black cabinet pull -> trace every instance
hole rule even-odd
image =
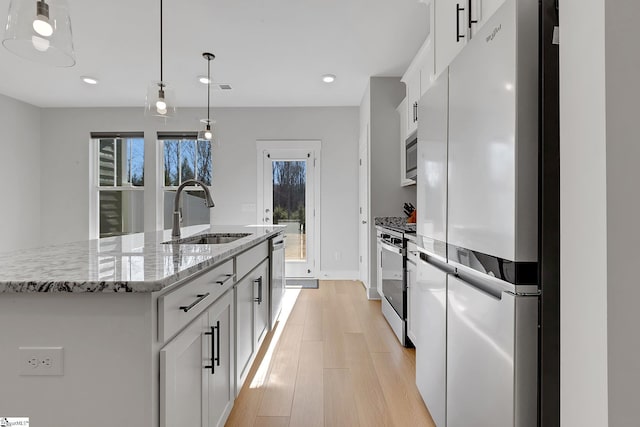
[[[258,298],[254,298],[254,302],[256,302],[260,305],[262,301],[263,297],[262,291],[263,289],[262,283],[263,285],[263,279],[261,275],[258,279],[254,280],[255,281],[253,282],[258,284]]]
[[[211,369],[211,374],[214,375],[215,373],[214,357],[215,351],[215,342],[213,336],[214,336],[216,327],[210,327],[210,332],[205,332],[205,335],[210,335],[211,337],[211,365],[209,365],[205,366],[205,369]],[[219,367],[219,362],[218,365]]]
[[[208,292],[204,294],[198,294],[197,297],[198,299],[194,301],[194,302],[187,306],[180,306],[179,308],[185,312],[186,313],[211,294]]]
[[[456,11],[456,35],[457,39],[455,40],[458,42],[466,36],[464,35],[460,35],[460,12],[465,10],[461,6],[460,8],[460,4],[457,4]]]
[[[227,278],[225,280],[221,281],[216,281],[217,284],[221,286],[223,286],[224,285],[235,277],[235,274],[226,274]]]
[[[414,107],[415,109],[415,122],[418,122],[418,102],[416,102],[414,103],[415,107]]]
[[[220,321],[217,321],[215,327],[213,328],[217,330],[216,340],[217,344],[215,361],[217,366],[220,366]]]
[[[468,28],[470,29],[472,28],[472,24],[474,24],[478,23],[478,20],[473,20],[472,17],[472,1],[474,0],[468,0]]]

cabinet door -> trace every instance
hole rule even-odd
[[[434,0],[434,18],[435,70],[436,77],[440,75],[453,60],[462,49],[466,43],[469,36],[467,14],[468,5],[468,0]]]
[[[250,363],[254,350],[254,304],[253,299],[254,295],[253,288],[252,276],[248,275],[243,280],[236,284],[236,311],[235,315],[236,323],[236,388],[236,396],[239,392],[250,367]]]
[[[254,304],[255,334],[255,344],[254,348],[258,349],[269,329],[269,274],[268,261],[265,260],[251,275],[253,287],[254,296],[253,300]]]
[[[407,131],[406,135],[408,136],[412,133],[417,130],[418,116],[418,103],[421,95],[420,86],[420,71],[418,70],[407,77],[406,87],[407,85]]]
[[[210,350],[208,354],[209,361],[207,373],[209,388],[209,427],[223,426],[232,408],[235,396],[233,387],[234,383],[234,348],[232,339],[234,330],[233,325],[233,292],[229,291],[208,309],[208,325],[209,329],[208,342]]]
[[[197,318],[160,351],[160,406],[161,410],[160,421],[161,427],[171,427],[181,425],[199,427],[209,427],[208,421],[208,379],[205,373],[205,367],[208,361],[207,339],[205,333],[207,329],[207,317],[206,313]]]

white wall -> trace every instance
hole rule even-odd
[[[608,399],[607,394],[607,215],[605,92],[604,0],[565,0],[560,2],[560,21],[561,35],[560,52],[561,196],[561,423],[563,427],[596,426],[607,426]]]
[[[0,206],[0,252],[36,246],[40,243],[40,165],[40,109],[0,94],[0,180],[3,184]]]
[[[638,397],[640,385],[640,369],[637,364],[640,353],[640,334],[637,329],[640,324],[640,291],[637,261],[640,242],[640,140],[638,133],[640,86],[637,79],[640,74],[640,50],[638,46],[637,28],[640,15],[640,3],[636,0],[620,0],[605,2],[606,96],[606,155],[607,177],[607,296],[608,384],[609,426],[627,426],[638,425]]]
[[[358,268],[357,222],[358,218],[357,185],[358,108],[354,107],[321,108],[230,108],[212,110],[220,146],[214,149],[212,190],[216,206],[212,211],[214,224],[250,224],[255,222],[256,210],[243,210],[243,205],[255,205],[257,196],[256,155],[256,139],[316,139],[322,141],[321,218],[321,271],[345,272],[345,276],[355,276]],[[86,239],[89,232],[89,136],[91,131],[145,131],[147,167],[154,164],[151,152],[155,143],[153,139],[157,131],[199,130],[199,120],[206,112],[202,109],[181,109],[177,119],[164,125],[157,121],[142,118],[142,109],[122,108],[89,108],[85,109],[42,109],[42,158],[48,160],[43,166],[42,202],[47,208],[42,214],[43,244]],[[148,206],[154,206],[156,194],[145,192],[145,214],[147,229],[154,229],[160,219],[151,214]],[[146,170],[145,183],[151,187],[156,178]],[[334,258],[335,251],[343,253],[340,260]]]

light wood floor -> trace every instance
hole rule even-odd
[[[362,283],[349,281],[321,281],[319,289],[287,290],[283,310],[277,326],[266,339],[229,417],[226,426],[328,426],[332,427],[379,426],[435,426],[415,386],[415,350],[402,348],[382,315],[379,301],[367,301]]]

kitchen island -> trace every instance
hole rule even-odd
[[[236,394],[269,326],[269,240],[283,231],[278,227],[195,226],[183,228],[183,236],[208,233],[238,237],[235,241],[222,244],[171,243],[170,230],[77,242],[0,254],[0,417],[29,417],[31,425],[70,427],[127,425],[156,427],[222,425],[231,409]]]

